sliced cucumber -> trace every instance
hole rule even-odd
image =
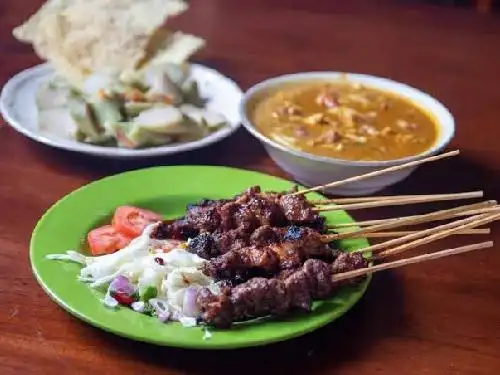
[[[87,138],[92,139],[99,139],[103,132],[103,129],[95,119],[93,115],[91,106],[85,101],[83,97],[71,91],[67,98],[67,103],[69,112],[71,116],[77,125],[81,133],[85,134]]]
[[[186,125],[187,125],[182,112],[179,109],[172,106],[164,106],[160,107],[155,107],[141,112],[133,121],[137,126],[151,132],[166,134],[181,134],[187,132]]]
[[[183,99],[183,93],[179,86],[176,85],[170,78],[167,73],[160,69],[151,69],[146,72],[145,71],[144,80],[145,83],[149,88],[148,94],[162,94],[169,95],[172,99],[174,104],[180,104]]]
[[[198,84],[196,81],[188,81],[182,86],[183,100],[184,103],[191,104],[197,107],[202,108],[206,104],[206,100],[203,99],[200,94]]]
[[[180,107],[180,109],[187,117],[200,126],[205,127],[210,131],[216,130],[223,126],[227,124],[226,118],[222,115],[218,113],[205,109],[199,108],[195,106],[189,104],[185,104]]]
[[[138,116],[142,111],[150,109],[159,105],[157,103],[139,102],[126,102],[124,105],[124,109],[125,113],[128,118],[132,118]]]
[[[121,110],[121,104],[116,100],[111,98],[109,99],[99,100],[95,101],[90,104],[95,119],[103,128],[107,130],[110,123],[119,122],[123,120],[123,116]]]

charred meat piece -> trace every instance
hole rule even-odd
[[[333,273],[341,273],[349,271],[354,269],[358,269],[368,267],[368,263],[361,253],[350,253],[340,252],[336,258],[332,265]],[[355,283],[364,278],[362,276],[361,278],[345,280],[340,282],[341,285]]]
[[[256,195],[251,197],[245,204],[254,214],[257,218],[260,225],[269,225],[277,227],[287,225],[288,221],[282,208],[272,197],[265,195]]]
[[[200,234],[192,239],[188,244],[188,250],[192,253],[196,254],[200,257],[204,259],[209,259],[217,256],[221,254],[217,245],[213,237],[210,233],[206,232]]]
[[[282,269],[290,268],[298,266],[308,259],[320,259],[329,262],[333,261],[334,257],[334,253],[328,244],[324,243],[321,234],[311,228],[305,227],[289,226],[284,234],[282,243],[278,245],[274,245],[274,249],[279,253],[282,266]]]
[[[238,250],[244,247],[248,246],[249,235],[244,229],[239,228],[226,231],[215,231],[212,235],[217,246],[221,254],[224,254],[230,251],[234,250]]]
[[[172,238],[185,240],[204,232],[224,232],[236,229],[250,234],[258,228],[265,225],[273,227],[284,227],[291,224],[309,227],[322,232],[327,231],[324,222],[324,218],[314,211],[312,206],[303,195],[292,196],[274,192],[262,193],[259,186],[255,186],[231,200],[224,199],[218,200],[212,200],[204,199],[195,204],[188,206],[186,214],[184,218],[169,223],[165,222],[162,226],[155,231],[154,236],[161,239]]]
[[[258,246],[267,245],[274,243],[278,243],[282,242],[284,238],[284,234],[286,233],[286,228],[274,228],[268,225],[265,225],[258,228],[251,234],[249,239],[250,244]]]
[[[203,307],[203,319],[211,322],[212,325],[222,328],[227,328],[231,326],[232,320],[234,314],[232,310],[233,306],[230,300],[230,288],[224,288],[219,295],[215,295],[207,288],[201,288],[197,297],[197,304]]]
[[[203,273],[217,280],[227,279],[232,280],[237,279],[243,281],[258,275],[264,275],[268,276],[276,273],[279,269],[279,258],[275,252],[268,248],[262,247],[252,246],[232,251],[215,258],[203,264],[202,269]]]
[[[190,225],[186,220],[180,219],[182,220],[170,221],[164,221],[154,228],[150,236],[153,239],[163,240],[168,239],[186,240],[195,236],[198,234],[198,230]]]
[[[241,228],[250,232],[263,225],[269,225],[275,227],[281,227],[293,224],[308,226],[318,230],[325,230],[324,218],[314,211],[312,206],[303,195],[286,195],[276,192],[270,192],[262,193],[259,186],[253,186],[231,200],[203,200],[189,207],[186,219],[192,226],[202,231],[214,231],[214,228],[224,231],[232,229]]]
[[[241,204],[238,208],[234,216],[234,223],[235,227],[243,231],[250,233],[260,226],[259,220],[252,210],[245,204]]]
[[[185,220],[191,224],[195,227],[201,232],[212,232],[219,228],[221,224],[221,217],[218,208],[220,207],[217,205],[212,205],[208,206],[194,206],[186,212]]]
[[[304,273],[304,279],[308,280],[308,286],[311,293],[312,298],[324,298],[330,295],[334,288],[334,284],[331,280],[331,277],[333,269],[331,265],[322,261],[316,259],[312,259],[305,262],[302,268],[302,272]],[[354,267],[351,269],[355,269]]]
[[[294,270],[287,276],[282,279],[282,282],[286,289],[289,297],[289,303],[287,307],[289,311],[295,309],[302,311],[306,311],[307,312],[311,310],[312,298],[309,287],[309,281],[306,276],[302,268]]]
[[[299,267],[308,259],[320,259],[330,262],[334,260],[334,253],[330,247],[322,241],[322,235],[310,228],[293,226],[286,228],[272,228],[268,226],[258,228],[249,238],[240,237],[239,242],[234,239],[224,246],[234,246],[226,252],[227,248],[223,249],[221,240],[217,242],[217,250],[208,253],[214,253],[218,252],[224,254],[214,258],[210,259],[203,271],[208,275],[219,279],[230,278],[237,274],[241,281],[243,277],[241,270],[253,269],[252,275],[259,270],[262,274],[267,275],[274,271]],[[266,254],[273,253],[273,269],[259,257],[255,256],[259,252]],[[242,254],[249,254],[249,256],[242,256]],[[223,238],[227,233],[222,233]],[[247,247],[241,246],[247,243]],[[206,254],[207,250],[201,253]]]
[[[313,207],[307,200],[304,195],[283,195],[280,199],[280,204],[283,210],[286,219],[293,223],[310,222],[315,220],[318,215],[314,210],[313,212]]]
[[[289,310],[290,300],[290,295],[287,291],[284,283],[277,279],[253,278],[246,283],[239,286],[234,287],[231,292],[230,299],[232,307],[233,317],[238,317],[238,320],[244,320],[270,314],[275,315],[281,315],[285,313]],[[226,313],[226,320],[228,315]]]
[[[195,204],[189,204],[187,207],[187,211],[188,211],[194,207],[208,207],[221,205],[227,202],[229,202],[232,200],[224,199],[219,199],[217,200],[204,198]]]
[[[349,271],[355,269],[364,268],[368,266],[368,264],[366,260],[361,253],[352,253],[340,252],[336,258],[332,265],[333,273],[341,273]]]
[[[206,232],[202,233],[195,237],[189,242],[188,247],[189,251],[196,254],[202,258],[206,259],[210,259],[223,254],[249,246],[250,235],[246,231],[239,229],[232,229],[227,231],[220,231],[218,230],[212,233]]]
[[[334,269],[331,265],[319,260],[310,259],[306,261],[302,267],[293,272],[287,271],[279,277],[270,279],[260,278],[254,278],[244,283],[227,290],[220,296],[214,296],[208,289],[204,289],[198,298],[198,302],[201,309],[201,320],[212,326],[228,328],[233,322],[271,315],[280,315],[295,309],[310,310],[313,299],[328,297],[338,285],[331,280]],[[366,261],[360,262],[358,258],[360,254],[346,254],[347,257],[353,256],[353,261],[348,261],[345,257],[343,265],[349,265],[350,269],[344,269],[343,272],[368,266]]]
[[[234,198],[235,202],[240,204],[245,203],[249,200],[248,199],[252,197],[261,193],[261,189],[260,186],[256,185],[252,186],[246,190],[242,193],[235,196]]]
[[[235,216],[238,211],[240,207],[237,203],[233,202],[224,203],[220,208],[219,212],[220,216],[220,226],[219,231],[228,231],[235,228]]]
[[[173,238],[172,235],[172,223],[169,221],[165,221],[155,226],[157,227],[154,227],[150,235],[151,238],[161,240]]]

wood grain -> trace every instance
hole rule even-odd
[[[130,162],[103,160],[51,149],[26,139],[7,126],[0,125],[0,205],[2,212],[0,223],[0,368],[1,374],[191,374],[364,374],[463,374],[467,375],[498,374],[500,370],[500,254],[497,248],[377,275],[365,298],[345,317],[323,329],[299,339],[267,347],[229,352],[196,352],[156,347],[119,338],[91,327],[71,317],[55,305],[43,292],[32,277],[28,257],[28,245],[33,226],[48,207],[65,194],[82,185],[103,176],[152,165],[197,164],[228,165],[257,170],[280,176],[286,176],[268,157],[259,143],[243,130],[213,147],[172,157]],[[415,2],[377,1],[260,0],[244,1],[218,0],[192,0],[192,10],[174,23],[183,29],[204,36],[209,42],[208,47],[196,57],[198,61],[221,70],[246,88],[262,79],[283,73],[310,70],[341,70],[386,76],[417,87],[440,99],[457,118],[457,133],[450,148],[460,148],[462,152],[459,158],[421,167],[408,181],[387,190],[383,194],[417,194],[446,193],[484,189],[487,199],[499,199],[500,183],[499,112],[500,20],[496,14],[481,14],[471,9],[419,5]],[[11,36],[11,30],[41,4],[41,0],[1,0],[0,7],[0,85],[16,72],[39,62],[28,46],[19,45]],[[383,208],[354,213],[360,220],[422,213],[432,208],[450,207],[446,202],[427,206]],[[458,237],[427,246],[429,251],[464,245],[465,238]],[[497,225],[489,237],[500,243],[500,232]]]

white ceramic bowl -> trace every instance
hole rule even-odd
[[[309,72],[285,75],[263,81],[250,88],[245,94],[240,107],[240,112],[243,124],[248,131],[262,142],[269,155],[275,162],[298,182],[307,186],[313,186],[322,185],[333,181],[340,180],[411,161],[438,153],[448,144],[454,135],[455,125],[452,115],[440,102],[428,95],[410,86],[387,79],[368,75],[336,72]],[[435,118],[439,127],[439,136],[433,147],[421,154],[411,157],[387,161],[349,161],[315,155],[286,147],[268,138],[257,130],[248,115],[248,105],[256,96],[283,84],[297,82],[321,80],[335,80],[345,75],[350,82],[358,82],[366,86],[392,92],[400,96],[405,97],[431,113]],[[325,190],[330,194],[351,196],[371,194],[405,179],[417,168],[413,167],[348,184]]]

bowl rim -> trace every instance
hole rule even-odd
[[[265,144],[286,153],[314,161],[337,165],[367,167],[387,167],[402,164],[436,154],[445,148],[450,142],[454,136],[455,132],[455,121],[453,116],[449,110],[439,101],[430,95],[410,85],[387,78],[368,74],[337,71],[312,71],[310,72],[291,73],[281,75],[266,79],[255,84],[246,90],[240,103],[239,111],[242,124],[248,132]],[[269,138],[256,129],[252,122],[247,115],[247,104],[252,97],[261,91],[272,87],[278,84],[298,82],[310,79],[314,80],[337,79],[343,76],[348,78],[353,78],[359,81],[370,81],[366,83],[369,86],[375,82],[392,86],[387,90],[397,93],[404,90],[423,99],[430,102],[436,110],[420,104],[423,107],[431,113],[438,119],[437,123],[443,135],[432,147],[416,155],[391,160],[373,161],[360,161],[339,159],[325,156],[321,156],[290,148],[280,144]],[[447,127],[441,124],[445,122],[449,125]]]

